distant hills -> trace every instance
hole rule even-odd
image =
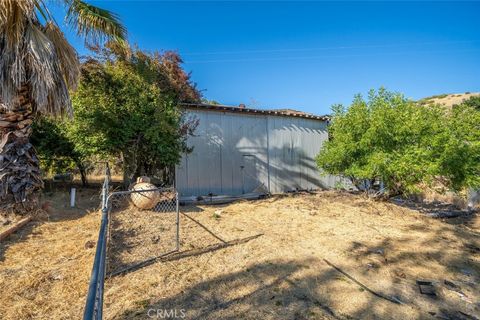
[[[453,105],[457,105],[468,99],[473,96],[480,96],[479,92],[476,93],[466,92],[465,93],[451,94],[442,94],[424,98],[417,101],[421,104],[425,105],[434,104],[438,104],[443,105],[448,107],[452,107]]]

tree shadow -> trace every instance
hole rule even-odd
[[[130,200],[130,194],[119,194],[110,198],[111,202],[111,208],[109,216],[109,237],[107,253],[107,272],[111,274],[119,272],[120,270],[129,269],[170,252],[175,249],[176,233],[176,213],[174,209],[164,210],[158,210],[154,208],[150,210],[142,210],[137,208]]]
[[[404,303],[432,318],[445,319],[480,319],[480,286],[480,242],[479,233],[464,226],[479,218],[473,213],[462,217],[446,219],[434,219],[440,222],[440,226],[431,227],[429,222],[434,218],[422,216],[419,225],[414,224],[405,227],[400,237],[388,236],[379,241],[371,241],[364,243],[353,240],[347,254],[358,266],[356,273],[364,279],[381,279],[389,283],[387,290],[390,296],[394,296]],[[419,280],[431,281],[435,295],[422,294],[417,282]],[[444,268],[451,274],[445,275],[438,271]],[[421,239],[415,236],[420,233]],[[428,206],[427,210],[435,210]]]
[[[119,318],[126,319],[141,318],[152,314],[156,315],[157,310],[162,312],[172,310],[185,313],[186,319],[236,319],[240,318],[254,319],[352,319],[351,317],[341,314],[328,306],[329,294],[320,295],[312,291],[309,284],[316,281],[333,281],[336,275],[334,271],[330,270],[322,274],[299,278],[296,274],[316,263],[312,258],[301,261],[275,261],[256,264],[244,270],[216,277],[212,279],[198,283],[175,295],[166,298],[153,301],[149,306],[126,310]]]
[[[28,240],[30,235],[37,235],[42,232],[36,229],[44,223],[54,223],[69,220],[76,220],[81,218],[93,211],[99,210],[100,198],[98,189],[86,188],[81,188],[77,189],[76,206],[70,209],[70,193],[57,188],[44,193],[41,198],[41,202],[43,211],[31,221],[12,234],[6,239],[0,242],[0,262],[4,261],[5,257],[5,252],[14,245]]]
[[[6,261],[5,260],[5,254],[8,249],[16,244],[26,241],[28,236],[29,235],[33,233],[33,230],[41,223],[34,221],[30,221],[27,225],[23,226],[23,227],[12,234],[6,239],[2,241],[0,241],[0,262]]]
[[[143,318],[162,312],[183,312],[186,319],[313,319],[399,319],[404,313],[416,319],[431,319],[431,315],[425,310],[418,309],[411,312],[412,307],[410,303],[386,299],[380,295],[372,294],[373,290],[365,290],[365,286],[353,277],[347,277],[334,266],[318,259],[308,258],[301,260],[277,260],[254,264],[242,270],[215,277],[190,286],[178,293],[161,299],[150,299],[148,305],[132,307],[116,318],[125,319]],[[402,293],[393,284],[388,293],[394,298]],[[340,308],[336,307],[338,302],[342,300],[353,305],[347,307],[348,311],[345,311],[345,304]]]
[[[399,235],[382,234],[382,237],[361,241],[352,239],[351,246],[343,253],[346,257],[329,258],[330,263],[318,258],[306,258],[298,260],[277,260],[253,263],[244,269],[200,279],[185,287],[182,291],[149,298],[147,304],[136,305],[115,318],[147,318],[149,314],[171,310],[184,311],[188,319],[324,319],[478,319],[480,314],[479,293],[478,285],[480,281],[479,238],[476,230],[464,226],[479,218],[475,215],[441,220],[429,218],[421,214],[409,224],[397,227],[402,229]],[[154,262],[178,261],[187,257],[194,257],[223,248],[224,244],[218,243],[162,258]],[[436,294],[431,296],[420,293],[416,280],[420,279],[432,281]],[[457,276],[445,276],[435,268],[431,268],[433,264],[444,267]],[[452,244],[465,247],[453,255],[449,250]],[[435,221],[435,226],[431,228],[431,221]],[[419,235],[429,232],[425,237]]]
[[[177,231],[176,216],[176,211],[164,212],[159,212],[155,210],[140,210],[129,203],[128,198],[121,195],[119,199],[112,199],[112,209],[110,215],[110,234],[107,258],[108,272],[109,276],[127,273],[166,259],[179,259],[185,256],[196,256],[208,252],[214,251],[247,242],[260,235],[228,241],[186,212],[198,212],[203,210],[197,207],[192,207],[188,210],[180,210],[179,215],[179,249],[176,248]],[[187,244],[184,249],[183,244]]]
[[[436,201],[428,203],[421,201],[414,201],[409,199],[397,198],[392,198],[391,202],[399,206],[413,210],[419,211],[426,216],[433,218],[446,218],[467,217],[472,216],[473,212],[471,211],[460,209],[454,205],[449,203],[441,202]]]
[[[196,257],[204,254],[213,252],[233,246],[240,245],[248,242],[262,236],[262,234],[258,234],[253,236],[248,237],[210,245],[200,248],[189,250],[169,252],[155,257],[150,258],[146,260],[131,264],[123,265],[122,268],[109,272],[107,276],[110,277],[114,277],[120,275],[124,275],[128,273],[136,271],[140,269],[151,265],[155,263],[168,262],[175,261],[191,257]]]
[[[322,143],[327,139],[326,122],[292,118],[285,122],[283,118],[258,116],[237,117],[229,114],[208,114],[204,111],[198,111],[200,121],[195,137],[189,138],[189,145],[194,146],[193,151],[183,156],[181,162],[177,167],[177,186],[182,196],[195,196],[211,194],[220,195],[239,195],[260,190],[266,193],[276,193],[300,190],[315,190],[333,187],[338,183],[350,185],[345,179],[324,174],[318,170],[315,160]]]

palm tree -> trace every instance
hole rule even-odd
[[[0,206],[11,208],[19,212],[34,208],[37,204],[38,192],[43,186],[39,168],[39,162],[34,147],[28,142],[32,131],[31,125],[36,114],[56,115],[72,115],[72,109],[68,91],[75,89],[79,75],[79,60],[76,51],[67,41],[51,14],[44,0],[0,0],[0,131],[1,135],[0,146]],[[114,41],[123,42],[126,38],[126,31],[115,14],[80,0],[62,0],[66,8],[65,22],[75,30],[90,45],[98,45],[106,41]]]

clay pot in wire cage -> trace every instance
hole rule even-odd
[[[156,188],[156,186],[150,183],[146,182],[140,182],[133,186],[132,190],[137,191],[148,190],[152,191],[139,192],[135,192],[131,193],[130,197],[132,202],[137,208],[145,210],[149,210],[155,207],[155,206],[160,200],[160,194],[159,190],[151,190]]]

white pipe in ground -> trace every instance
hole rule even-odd
[[[70,201],[70,207],[75,207],[76,190],[76,188],[71,188],[71,191],[70,196],[71,194]]]

